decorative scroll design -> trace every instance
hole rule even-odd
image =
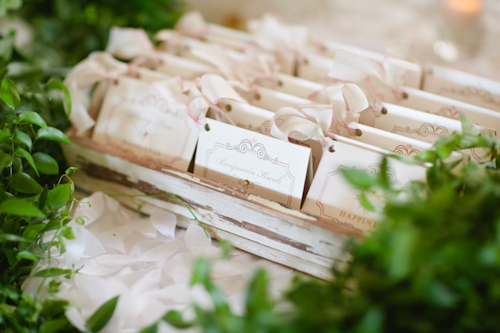
[[[251,141],[247,139],[243,139],[238,145],[232,146],[226,143],[226,149],[230,150],[234,150],[239,153],[246,154],[248,153],[256,155],[260,159],[264,161],[269,161],[274,164],[279,164],[279,159],[274,157],[274,159],[267,154],[266,149],[264,145],[260,143],[259,144],[255,138]]]
[[[239,127],[255,132],[261,133],[262,134],[267,135],[270,133],[271,127],[271,122],[270,120],[266,120],[268,121],[264,121],[260,126],[254,126],[250,124],[246,125],[245,124],[237,123],[236,126]]]
[[[439,137],[444,136],[449,134],[449,130],[446,127],[435,124],[428,123],[424,123],[418,128],[413,129],[408,126],[405,127],[395,126],[391,132],[394,133],[403,132],[409,134],[415,134],[419,136],[425,137],[430,136]]]
[[[444,106],[446,107],[442,107],[436,114],[448,118],[459,120],[460,118],[460,114],[462,114],[463,113],[454,106]]]
[[[462,88],[452,87],[444,87],[440,89],[439,94],[442,94],[442,92],[445,92],[466,97],[474,97],[479,99],[484,102],[491,104],[496,104],[494,105],[500,106],[500,100],[495,98],[492,93],[485,89],[480,88],[472,86],[467,86]]]
[[[396,146],[392,152],[402,155],[406,156],[415,155],[421,152],[417,149],[412,146],[411,144],[406,144],[408,145],[400,145]]]
[[[374,163],[369,165],[366,169],[366,171],[368,175],[373,177],[381,175],[380,174],[381,168],[381,164],[377,163]],[[395,185],[397,181],[396,175],[396,171],[392,168],[391,167],[387,167],[387,179],[390,184]]]

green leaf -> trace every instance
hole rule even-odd
[[[162,320],[177,328],[184,329],[184,328],[188,328],[193,326],[193,324],[194,323],[185,321],[182,317],[182,314],[179,312],[174,310],[170,310],[163,316]]]
[[[12,156],[8,154],[2,152],[1,154],[0,152],[0,170],[2,170],[7,167],[11,165],[12,161]]]
[[[35,240],[37,236],[39,236],[41,232],[44,228],[46,225],[42,223],[38,223],[40,224],[35,224],[27,226],[23,233],[23,237],[29,241],[31,242],[31,241]]]
[[[0,243],[9,242],[26,242],[27,240],[19,236],[12,234],[2,234],[4,233],[0,234]]]
[[[8,79],[4,79],[1,84],[0,89],[0,97],[7,105],[13,109],[17,108],[19,106],[20,102],[20,97],[15,84],[12,80]]]
[[[158,324],[156,323],[153,324],[141,330],[140,333],[157,333],[158,329]]]
[[[60,235],[67,239],[72,240],[70,239],[75,239],[75,237],[73,233],[73,229],[72,228],[68,226],[64,226],[61,230],[60,233]]]
[[[50,191],[48,195],[46,204],[49,209],[53,210],[57,210],[65,206],[71,197],[71,186],[68,182],[67,184],[63,184],[57,185],[54,189]]]
[[[22,131],[16,131],[16,132],[14,135],[14,143],[17,144],[21,144],[26,146],[27,148],[31,150],[32,148],[32,140],[30,136],[26,133]]]
[[[23,199],[15,198],[10,198],[0,203],[0,213],[5,214],[21,216],[37,217],[44,218],[45,214],[36,207],[27,201]]]
[[[367,172],[363,170],[351,169],[343,169],[342,172],[343,176],[354,186],[360,189],[365,190],[370,188],[377,184],[377,180],[375,177],[370,176]]]
[[[265,271],[261,269],[257,271],[254,275],[253,279],[248,290],[246,301],[246,307],[248,315],[253,315],[263,310],[267,310],[268,311],[272,309],[272,302],[271,302],[268,290],[268,284],[269,280],[267,275]]]
[[[22,158],[26,159],[28,162],[32,167],[38,176],[39,176],[39,173],[36,166],[34,161],[30,153],[24,149],[20,148],[17,148],[15,152],[15,155]]]
[[[21,251],[17,253],[16,258],[20,260],[20,259],[24,259],[33,261],[37,261],[40,259],[31,252],[27,251]]]
[[[21,113],[20,113],[18,117],[18,121],[21,122],[26,122],[37,125],[42,128],[47,129],[47,125],[44,119],[37,113],[33,111],[25,111]]]
[[[71,274],[72,271],[69,269],[52,268],[48,268],[37,272],[32,276],[37,277],[54,277],[64,275]]]
[[[367,197],[365,192],[363,192],[358,195],[358,199],[362,207],[367,210],[373,212],[375,209],[372,203],[371,203]]]
[[[111,318],[114,312],[117,303],[120,296],[116,296],[105,303],[89,318],[86,324],[87,329],[92,332],[97,332],[104,328]]]
[[[70,117],[72,108],[71,99],[71,97],[68,89],[67,88],[60,79],[56,78],[51,78],[47,83],[46,87],[50,89],[58,89],[62,91],[64,93],[65,107],[67,114],[68,118]]]
[[[0,130],[0,143],[6,142],[7,140],[7,139],[11,138],[11,133],[7,131],[3,130]]]
[[[37,138],[40,139],[44,139],[61,143],[65,143],[71,145],[71,141],[69,139],[65,134],[56,128],[48,126],[47,129],[43,128],[40,128],[37,133]]]
[[[32,156],[36,166],[41,173],[49,175],[57,175],[59,172],[59,166],[56,160],[51,156],[42,152],[37,152]]]
[[[462,114],[460,114],[460,118],[462,130],[462,133],[466,136],[470,135],[471,136],[478,136],[480,135],[480,131],[472,121]]]
[[[61,331],[66,327],[69,325],[69,321],[65,318],[63,317],[64,318],[50,320],[44,323],[40,326],[39,333],[56,333]]]
[[[32,178],[27,174],[23,172],[18,172],[12,176],[12,182],[11,184],[14,189],[19,192],[27,194],[34,194],[38,193],[42,191],[42,187]]]

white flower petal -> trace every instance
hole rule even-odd
[[[163,235],[170,238],[175,238],[175,232],[177,221],[176,215],[170,212],[160,209],[156,209],[151,212],[150,219],[152,225]]]
[[[158,261],[166,259],[173,255],[179,249],[179,245],[177,241],[174,240],[167,243],[158,246],[150,250],[143,253],[139,256],[139,261],[149,262],[152,261]]]

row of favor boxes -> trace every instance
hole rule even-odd
[[[354,168],[378,173],[383,154],[414,155],[429,148],[438,137],[461,131],[460,114],[467,116],[485,135],[498,135],[500,128],[500,84],[464,73],[433,66],[423,68],[408,61],[328,41],[319,41],[307,28],[288,25],[269,15],[248,23],[248,32],[237,31],[205,22],[198,13],[189,13],[180,20],[175,30],[162,30],[152,40],[140,29],[112,28],[106,51],[93,53],[70,72],[65,82],[70,92],[73,106],[70,118],[77,133],[105,145],[231,186],[261,197],[362,230],[370,230],[376,223],[379,216],[364,209],[358,200],[359,190],[347,184],[340,170]],[[388,170],[392,184],[401,187],[411,181],[425,178],[425,168],[390,159]],[[485,151],[468,149],[449,158],[459,158],[463,153],[478,162],[486,159]]]

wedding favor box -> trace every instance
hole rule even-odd
[[[74,127],[67,133],[73,145],[63,147],[68,164],[79,168],[72,178],[80,190],[126,195],[117,197],[121,202],[146,214],[158,208],[177,214],[180,227],[187,227],[196,216],[213,238],[229,240],[236,247],[323,279],[331,279],[331,265],[345,263],[350,259],[343,250],[350,237],[361,237],[377,225],[378,215],[365,210],[358,201],[359,191],[348,184],[341,174],[344,169],[363,169],[371,173],[379,172],[382,156],[392,153],[414,155],[426,149],[440,136],[461,128],[455,114],[465,114],[480,125],[480,131],[499,134],[500,118],[494,109],[472,98],[461,98],[466,102],[457,102],[447,91],[457,92],[464,84],[461,74],[448,75],[445,68],[422,72],[420,66],[403,61],[388,60],[382,55],[330,41],[317,49],[310,44],[302,50],[280,53],[264,44],[254,50],[249,34],[209,24],[201,26],[199,35],[189,31],[189,38],[170,31],[159,32],[160,50],[155,49],[146,36],[137,40],[111,46],[109,52],[129,63],[115,61],[109,53],[96,53],[76,67],[67,79],[72,94]],[[425,179],[425,167],[408,165],[390,158],[388,170],[394,186],[403,188],[409,181]],[[243,51],[251,47],[250,56],[258,60],[257,72],[263,75],[254,79],[255,85],[246,85],[249,73],[244,73]],[[295,115],[309,132],[308,140],[291,129],[286,130],[288,115]],[[277,72],[268,62],[270,54],[276,57],[281,71]],[[289,51],[297,42],[291,36],[288,44],[282,46]],[[339,66],[336,75],[330,75],[328,66]],[[464,152],[479,161],[480,152]],[[423,77],[425,92],[417,89]],[[125,32],[127,37],[141,32],[134,30]],[[317,120],[307,117],[317,111]],[[334,118],[324,117],[329,109]],[[399,67],[408,69],[402,77]],[[447,107],[453,114],[442,114]],[[254,33],[259,34],[259,27],[254,25]],[[273,20],[261,24],[273,26]],[[457,152],[449,158],[461,158]],[[364,100],[355,99],[361,92]]]

